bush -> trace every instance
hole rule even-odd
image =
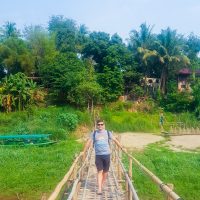
[[[126,102],[119,101],[109,104],[109,110],[114,111],[123,111],[128,110],[132,108],[132,104],[134,103],[130,102]]]
[[[144,96],[144,89],[142,87],[135,84],[133,88],[130,92],[129,94],[131,98],[131,99],[136,100],[139,98]]]
[[[133,109],[137,111],[138,112],[147,112],[152,113],[155,109],[155,104],[153,100],[149,99],[150,100],[138,101],[133,105]]]
[[[160,103],[163,108],[167,111],[172,112],[181,112],[190,111],[192,106],[193,100],[192,96],[187,92],[171,92],[173,93],[169,93],[166,98],[163,98]]]
[[[53,130],[52,135],[52,139],[55,140],[62,140],[66,139],[69,133],[65,130],[61,128],[60,128],[56,130]]]
[[[43,113],[39,116],[39,119],[44,122],[47,122],[48,121],[50,117],[50,113],[45,112]]]
[[[60,113],[62,114],[58,114],[57,119],[58,124],[63,127],[65,127],[70,131],[71,131],[75,130],[78,124],[78,118],[76,114],[70,113]]]

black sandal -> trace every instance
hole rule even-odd
[[[97,192],[97,195],[102,195],[102,192]]]

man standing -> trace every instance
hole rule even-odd
[[[97,170],[98,187],[98,191],[97,194],[101,195],[102,193],[102,188],[105,183],[109,169],[110,165],[110,156],[111,152],[110,147],[110,141],[113,140],[117,143],[119,144],[119,142],[115,139],[110,131],[105,130],[105,125],[103,120],[98,120],[96,126],[97,124],[97,130],[96,130],[92,133],[90,138],[87,142],[85,146],[84,151],[93,143],[93,144],[95,151],[95,163]]]
[[[163,126],[164,122],[164,115],[162,111],[160,114],[160,116],[159,123],[161,128],[161,132],[165,131],[164,130]]]

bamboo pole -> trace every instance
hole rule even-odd
[[[128,173],[131,181],[132,179],[132,160],[129,156],[129,173]],[[132,200],[132,193],[129,187],[129,200]]]
[[[132,192],[132,198],[135,200],[139,200],[138,196],[132,183],[132,182],[129,177],[128,173],[126,171],[125,166],[124,168],[123,164],[119,159],[118,157],[118,159],[120,163],[121,169],[122,167],[122,172],[124,173],[125,179],[128,184],[129,188]]]
[[[174,185],[170,183],[168,183],[167,185],[172,191],[174,189]],[[166,200],[173,200],[168,194]]]
[[[117,160],[117,169],[118,175],[118,179],[121,180],[120,177],[120,167],[119,160]],[[116,157],[120,156],[119,155],[119,147],[117,147]]]
[[[129,188],[128,181],[125,177],[125,183],[126,187],[125,185],[126,191],[126,199],[129,200]]]
[[[64,185],[69,179],[71,175],[73,172],[73,170],[75,166],[79,160],[80,158],[83,154],[83,152],[81,152],[77,158],[75,160],[69,170],[64,177],[58,184],[55,189],[52,193],[48,199],[49,200],[56,200],[56,199],[58,196],[61,190]]]
[[[122,151],[120,147],[118,147],[118,156],[121,161],[122,155]],[[119,165],[119,180],[122,180],[122,174],[120,164]],[[121,141],[121,136],[118,136],[118,140],[120,144]]]
[[[181,200],[181,197],[179,196],[170,188],[164,183],[156,176],[149,170],[144,166],[136,159],[131,155],[127,153],[126,149],[125,149],[120,145],[118,145],[116,142],[117,146],[118,146],[120,147],[122,151],[128,155],[128,157],[131,157],[134,163],[139,167],[140,167],[141,170],[146,173],[146,175],[150,177],[154,183],[155,183],[160,187],[163,192],[172,198],[172,200]]]

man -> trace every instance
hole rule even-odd
[[[161,128],[161,132],[164,131],[163,125],[164,123],[164,115],[162,111],[160,114],[160,118],[159,123]]]
[[[84,151],[93,143],[94,144],[95,152],[95,163],[97,170],[98,187],[98,191],[97,194],[101,195],[102,193],[102,188],[105,183],[109,169],[110,165],[110,156],[111,152],[110,147],[110,140],[113,140],[120,145],[118,141],[113,137],[112,133],[106,130],[105,129],[105,125],[103,120],[98,120],[97,123],[97,130],[96,130],[92,133],[90,138],[87,142],[85,146]]]

